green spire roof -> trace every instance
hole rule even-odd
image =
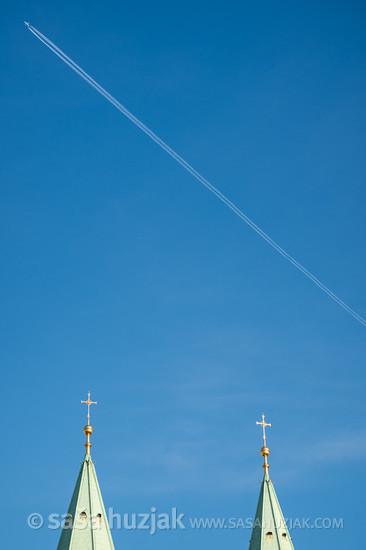
[[[281,509],[272,483],[268,475],[265,473],[262,483],[256,513],[249,549],[250,550],[294,550],[293,546]]]
[[[100,490],[94,465],[90,455],[90,437],[93,432],[90,422],[89,408],[91,403],[89,393],[87,402],[88,406],[88,422],[83,431],[87,437],[86,450],[86,454],[81,466],[74,490],[63,530],[61,534],[57,550],[114,550],[114,546]]]
[[[269,466],[267,461],[270,451],[266,443],[266,434],[265,429],[272,425],[265,422],[265,416],[262,414],[262,421],[256,423],[263,427],[263,446],[261,450],[261,454],[264,459],[264,477],[262,482],[250,544],[249,550],[294,550],[293,544],[284,519],[274,488],[268,473]]]

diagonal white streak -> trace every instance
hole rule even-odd
[[[366,320],[362,317],[350,307],[308,270],[287,252],[259,227],[241,210],[227,197],[222,193],[161,139],[109,93],[50,40],[33,26],[27,23],[28,29],[45,45],[90,85],[147,135],[193,176],[250,227],[263,239],[282,256],[292,264],[325,293],[347,312],[363,325],[366,326]]]

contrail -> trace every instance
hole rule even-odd
[[[343,301],[308,270],[288,253],[257,225],[240,209],[227,197],[222,193],[161,139],[109,93],[50,40],[44,35],[29,23],[24,22],[28,29],[46,46],[98,92],[165,151],[196,179],[203,185],[250,227],[263,239],[282,256],[300,271],[326,294],[360,323],[366,327],[366,320],[363,318]]]

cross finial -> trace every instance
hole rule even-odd
[[[265,422],[265,416],[266,415],[262,414],[262,422],[256,422],[257,425],[261,425],[263,429],[263,436],[264,446],[266,446],[266,436],[265,429],[267,426],[271,427],[271,424]]]
[[[265,476],[268,476],[268,472],[269,466],[267,459],[270,453],[270,451],[266,444],[266,435],[265,428],[269,426],[271,428],[271,424],[265,422],[265,416],[266,415],[262,414],[262,421],[260,422],[257,421],[256,424],[262,426],[263,430],[263,446],[261,450],[261,454],[264,458],[264,462],[263,467],[265,472]]]
[[[97,402],[95,402],[91,401],[90,396],[90,392],[88,392],[88,399],[85,401],[81,400],[82,405],[83,404],[87,404],[88,408],[87,420],[87,424],[84,428],[84,434],[86,435],[87,439],[85,446],[86,450],[86,455],[90,455],[90,449],[91,445],[90,441],[90,437],[93,433],[93,429],[91,425],[90,424],[90,406],[93,404],[97,404]]]
[[[93,404],[97,404],[97,402],[93,402],[90,400],[90,396],[91,394],[92,393],[88,392],[88,399],[85,401],[81,400],[82,405],[83,404],[87,404],[88,408],[87,419],[88,420],[87,424],[90,425],[90,406]]]

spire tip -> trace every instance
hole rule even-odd
[[[264,459],[264,463],[263,466],[265,473],[265,475],[268,475],[269,463],[268,465],[267,459],[270,453],[270,449],[267,447],[266,440],[266,433],[265,431],[266,427],[271,427],[271,424],[265,422],[265,416],[266,415],[262,414],[262,421],[260,422],[257,421],[256,424],[262,426],[263,430],[263,447],[262,447],[260,452]]]
[[[87,404],[88,409],[87,416],[87,425],[85,426],[83,431],[87,438],[86,444],[84,445],[86,449],[86,454],[90,456],[90,449],[91,445],[90,441],[90,437],[93,433],[93,429],[90,423],[90,406],[93,404],[97,404],[97,402],[92,402],[90,399],[91,392],[88,392],[88,399],[85,401],[81,400],[82,405],[83,404]]]

